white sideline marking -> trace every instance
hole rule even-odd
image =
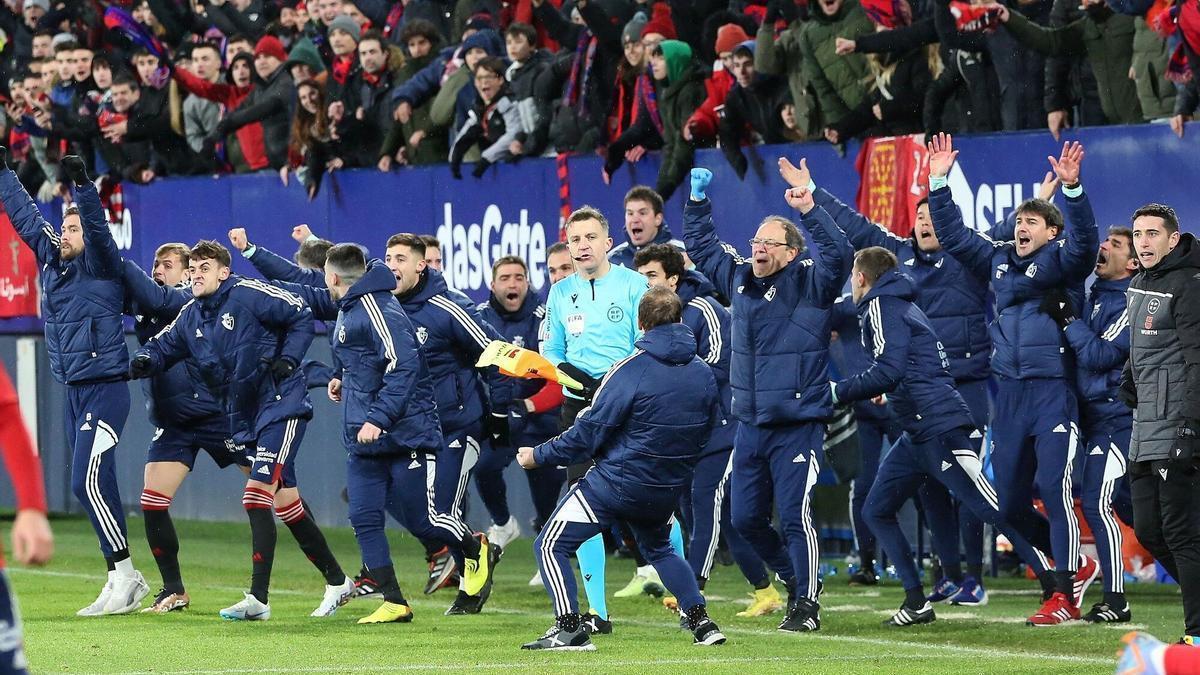
[[[950,654],[982,656],[1001,659],[1045,660],[1061,662],[1112,666],[1113,659],[1069,655],[1014,651],[988,648],[827,634],[817,632],[791,638],[917,650],[920,654],[912,655],[888,654],[888,658],[948,658]],[[190,672],[211,675],[243,673],[247,674],[280,672],[288,673],[359,672],[380,669],[377,664],[370,669],[360,668],[333,667],[321,669],[252,669],[165,671],[123,671],[111,675],[183,675]],[[666,665],[700,663],[745,663],[792,660],[789,656],[716,660],[715,659],[609,662],[604,664],[616,666],[657,663]],[[78,578],[100,581],[106,577],[100,575],[20,568],[9,568],[9,573]],[[728,635],[748,635],[779,638],[787,635],[779,631],[749,628],[726,624],[721,630]],[[489,606],[488,613],[549,619],[549,612],[537,612]],[[408,664],[401,666],[388,666],[392,670],[461,670],[464,665],[424,664]],[[671,628],[672,621],[657,622],[634,619],[619,619],[618,624],[654,628]],[[494,669],[529,666],[528,662],[503,664],[477,664],[472,667]],[[844,657],[803,657],[807,660],[822,660],[841,661],[855,659],[879,658],[849,655]],[[208,584],[193,584],[194,587],[242,592],[245,588]],[[444,603],[421,600],[409,603],[415,607],[442,607]],[[289,595],[311,595],[306,592],[282,589],[272,589],[272,594]],[[986,621],[1011,622],[1008,618],[993,618]],[[930,647],[936,648],[941,653],[930,653]]]

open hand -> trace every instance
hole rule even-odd
[[[778,161],[779,172],[781,176],[790,187],[803,187],[807,188],[812,181],[811,174],[806,164],[806,158],[801,158],[798,167],[794,165],[786,158],[781,157]]]
[[[1065,142],[1060,156],[1057,160],[1052,156],[1048,156],[1048,160],[1062,185],[1073,186],[1079,184],[1081,164],[1084,157],[1084,148],[1080,142]]]
[[[941,131],[932,137],[927,144],[930,177],[945,177],[954,163],[958,153],[953,149],[952,136]]]

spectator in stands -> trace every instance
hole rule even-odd
[[[255,71],[262,83],[254,88],[241,102],[236,109],[228,112],[218,125],[216,133],[206,141],[211,145],[228,134],[252,123],[261,123],[264,148],[270,167],[276,170],[286,165],[289,131],[295,98],[295,88],[290,76],[283,67],[287,55],[278,39],[268,34],[260,39],[255,47],[254,56]]]
[[[289,141],[289,165],[279,169],[280,177],[284,185],[288,184],[289,169],[295,168],[310,200],[316,197],[325,172],[342,167],[344,163],[340,157],[340,146],[331,134],[331,126],[326,115],[327,108],[322,88],[314,81],[305,81],[297,85],[297,107],[292,122]]]
[[[226,35],[243,34],[256,41],[265,34],[267,25],[267,15],[264,11],[262,0],[228,0],[221,2],[206,2],[206,16],[216,28]]]
[[[1174,114],[1170,119],[1170,126],[1179,138],[1183,138],[1185,123],[1193,119],[1200,104],[1200,86],[1196,77],[1192,77],[1187,83],[1180,88],[1176,100]]]
[[[394,100],[399,87],[406,83],[436,60],[442,48],[443,40],[435,25],[429,21],[417,19],[405,23],[401,33],[400,42],[407,50],[408,58],[404,60],[397,76],[397,86],[393,91],[393,125],[381,151],[381,156],[377,166],[382,171],[389,171],[394,163],[405,165],[425,165],[444,161],[448,154],[448,142],[445,133],[436,133],[431,120],[432,98],[417,106],[408,105],[406,122],[399,122]]]
[[[646,151],[660,149],[663,144],[663,126],[654,81],[647,66],[647,49],[640,36],[647,22],[642,14],[638,14],[622,30],[623,55],[617,70],[613,100],[613,109],[608,120],[609,143],[606,152],[606,159],[601,176],[607,185],[612,175],[624,161],[635,163],[643,157]]]
[[[121,101],[116,110],[125,114],[126,119],[105,127],[103,133],[106,140],[114,144],[147,144],[153,153],[148,157],[131,156],[125,175],[136,182],[147,182],[164,175],[191,175],[202,171],[204,167],[198,156],[188,146],[184,138],[172,128],[168,99],[164,92],[152,90],[143,91],[134,78],[123,73],[114,78],[111,90],[114,102]]]
[[[553,109],[548,142],[559,152],[589,153],[603,142],[604,128],[611,108],[612,88],[621,56],[601,49],[599,40],[583,22],[582,10],[571,10],[579,14],[578,22],[568,21],[554,5],[543,0],[533,0],[535,25],[543,28],[562,48],[547,76],[553,84],[546,84],[546,90],[562,91],[561,96]]]
[[[801,58],[806,78],[816,94],[820,109],[822,129],[834,127],[867,96],[866,82],[870,81],[870,70],[864,57],[854,54],[841,58],[835,53],[835,38],[840,37],[852,39],[873,32],[872,24],[856,0],[818,0],[818,6],[808,22],[804,23],[799,36]]]
[[[471,110],[464,125],[456,133],[450,150],[450,169],[454,178],[461,179],[461,164],[468,148],[477,145],[481,148],[481,157],[476,163],[471,175],[479,179],[490,165],[512,158],[510,147],[521,130],[520,116],[516,104],[510,96],[504,76],[506,66],[500,58],[488,57],[479,62],[474,72],[474,81],[478,96],[475,107]]]
[[[1085,15],[1065,26],[1050,28],[1037,25],[1018,12],[1001,5],[992,5],[1007,30],[1019,43],[1048,56],[1087,55],[1096,79],[1102,109],[1109,123],[1130,124],[1144,121],[1135,82],[1129,77],[1132,71],[1134,18],[1113,12],[1102,0],[1081,0]]]
[[[868,54],[866,58],[873,80],[867,95],[842,119],[826,128],[825,135],[828,141],[835,144],[872,130],[877,135],[896,135],[920,132],[923,128],[922,110],[926,92],[935,73],[940,74],[942,66],[936,46],[915,47],[900,53]],[[911,10],[906,0],[864,0],[863,5],[878,34],[911,24]]]
[[[310,20],[302,32],[303,36],[310,38],[317,47],[327,68],[333,64],[333,55],[328,37],[329,25],[339,16],[341,9],[341,0],[314,0],[309,10]]]
[[[31,46],[30,58],[45,58],[53,56],[53,50],[52,41],[54,33],[50,30],[46,29],[39,29],[33,36]]]
[[[402,124],[409,123],[414,109],[441,96],[448,99],[449,112],[439,120],[434,113],[434,106],[430,108],[431,119],[435,125],[441,128],[460,128],[462,120],[457,119],[457,102],[466,99],[466,106],[462,111],[463,119],[475,100],[475,93],[472,82],[474,67],[483,59],[489,56],[500,56],[503,52],[503,43],[498,33],[490,29],[471,30],[460,46],[445,48],[440,55],[428,65],[396,90],[393,96],[395,102],[394,119]]]
[[[659,109],[662,118],[664,143],[660,168],[655,189],[665,200],[669,200],[674,191],[687,175],[693,165],[694,146],[683,138],[682,130],[688,119],[703,101],[705,95],[702,70],[692,57],[692,49],[686,44],[676,40],[666,40],[654,48],[650,56],[650,63],[658,94]]]
[[[725,104],[726,98],[736,81],[733,75],[733,52],[736,47],[750,39],[745,30],[740,25],[729,23],[718,28],[714,49],[718,60],[714,62],[712,75],[705,81],[706,97],[703,103],[689,119],[683,130],[684,138],[699,145],[709,145],[717,136],[720,117],[720,112]]]
[[[182,68],[173,69],[173,76],[184,90],[221,105],[227,112],[236,109],[254,88],[253,80],[254,60],[251,54],[240,53],[231,60],[224,82],[205,80]],[[224,141],[225,160],[237,174],[270,168],[264,144],[261,124],[253,123],[240,127],[234,135],[227,137],[218,130],[219,122],[205,138],[201,153],[205,157],[213,157],[212,148],[206,146],[210,138],[215,143]]]
[[[763,74],[787,78],[793,106],[794,133],[805,139],[821,138],[823,132],[817,100],[809,83],[807,71],[803,66],[804,55],[800,36],[806,23],[800,20],[795,5],[787,0],[772,0],[768,5],[767,13],[756,34],[755,70]],[[776,22],[781,19],[788,22],[787,27],[776,35]]]
[[[285,65],[294,82],[298,83],[308,80],[313,80],[321,76],[327,78],[325,66],[321,60],[319,51],[309,38],[296,38],[289,51],[288,60]]]
[[[720,143],[725,156],[740,178],[744,178],[748,165],[745,157],[740,148],[741,144],[780,143],[786,141],[781,113],[783,107],[788,101],[788,87],[784,80],[767,75],[758,74],[755,69],[755,41],[747,40],[734,49],[731,60],[735,84],[728,94],[719,127]]]
[[[226,44],[226,50],[225,54],[227,62],[232,62],[233,58],[239,54],[244,53],[253,56],[255,42],[246,36],[239,34],[235,34],[228,37]]]
[[[198,153],[202,152],[205,138],[215,131],[221,115],[221,104],[194,93],[189,93],[183,103],[183,118],[186,138],[191,149]],[[217,47],[210,43],[199,43],[193,47],[190,71],[194,77],[211,84],[216,84],[221,76],[221,66],[220,53]]]
[[[335,133],[344,136],[350,133],[355,109],[356,87],[361,69],[358,59],[357,44],[361,37],[358,24],[347,15],[339,15],[328,26],[328,37],[334,57],[326,87],[325,94],[329,106],[328,115],[330,122],[335,127]]]
[[[536,48],[537,32],[532,25],[517,22],[509,25],[505,32],[505,47],[510,64],[505,74],[510,95],[515,103],[520,117],[520,129],[509,149],[514,158],[541,155],[546,146],[549,124],[549,102],[536,95],[535,86],[542,74],[549,66],[551,55],[547,52]]]
[[[19,16],[9,3],[0,3],[0,27],[8,37],[11,47],[6,51],[4,64],[8,72],[15,73],[33,57],[32,50],[33,36],[35,31],[48,28],[42,20],[50,9],[49,0],[25,0]],[[50,56],[49,52],[40,56]]]
[[[401,49],[385,41],[381,32],[371,30],[364,34],[358,44],[360,71],[355,81],[352,99],[357,107],[349,113],[351,134],[345,139],[347,160],[354,167],[376,167],[380,160],[385,139],[390,134],[393,124],[391,99],[403,58]]]

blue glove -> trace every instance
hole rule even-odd
[[[691,188],[691,198],[695,201],[702,201],[707,198],[705,192],[713,177],[712,171],[706,169],[697,167],[692,169],[690,174]]]

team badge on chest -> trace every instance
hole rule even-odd
[[[229,313],[225,313],[221,318],[221,323],[223,327],[227,330],[231,331],[234,329],[235,323],[234,317]]]
[[[418,341],[421,345],[425,344],[428,338],[428,333],[426,327],[422,326],[418,326],[415,331],[416,337]]]

